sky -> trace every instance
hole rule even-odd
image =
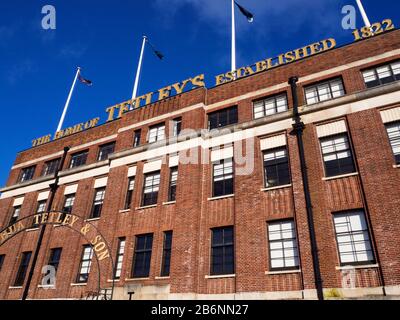
[[[124,0],[0,0],[0,134],[2,145],[0,152],[0,187],[5,185],[11,167],[18,152],[30,148],[32,140],[55,131],[71,86],[77,67],[82,66],[82,76],[93,81],[92,88],[78,83],[63,127],[67,127],[99,116],[104,123],[106,119],[106,108],[131,98],[143,34],[147,35],[155,47],[166,56],[161,62],[147,47],[138,94],[144,94],[200,74],[205,74],[207,87],[214,87],[216,75],[229,71],[230,65],[231,0],[148,0],[144,1]],[[237,32],[237,67],[246,66],[267,58],[331,37],[335,38],[340,46],[353,41],[352,30],[342,29],[342,6],[356,4],[356,0],[237,0],[241,5],[254,14],[255,20],[251,24],[236,10]],[[400,24],[400,2],[391,0],[362,0],[371,22],[377,22],[391,17],[396,27]],[[53,5],[56,10],[56,30],[46,30],[42,29],[42,8],[46,5]],[[357,28],[364,25],[357,10]]]

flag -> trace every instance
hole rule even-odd
[[[147,41],[152,49],[155,55],[161,60],[165,59],[164,58],[163,52],[162,54],[160,51],[156,50],[156,49],[148,39]]]
[[[235,1],[235,3],[243,15],[247,18],[248,22],[252,23],[254,20],[254,15],[250,12],[240,5]]]
[[[88,86],[92,86],[93,84],[93,82],[89,80],[82,77],[80,73],[79,72],[78,80],[82,83],[87,85]]]

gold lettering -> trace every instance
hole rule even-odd
[[[285,64],[284,59],[284,54],[282,54],[278,56],[278,64],[281,65]]]
[[[72,217],[72,221],[70,222],[70,226],[73,227],[75,223],[79,220],[79,217],[73,216]]]
[[[169,97],[171,92],[172,87],[170,86],[166,86],[168,87],[163,88],[159,90],[158,89],[159,95],[158,100],[162,100]]]
[[[256,71],[257,73],[262,71],[267,70],[267,62],[265,61],[259,61],[261,62],[257,62],[256,65]]]
[[[122,105],[121,103],[119,110],[118,117],[117,117],[118,119],[122,117],[122,116],[125,112],[129,111],[129,105],[127,103],[123,103]]]
[[[63,225],[67,225],[69,224],[72,217],[70,214],[67,214],[64,219],[62,223]]]
[[[308,47],[304,47],[299,49],[294,50],[295,56],[297,61],[298,60],[304,58],[308,56]]]
[[[172,86],[175,90],[177,94],[181,94],[184,90],[185,86],[186,88],[187,83],[191,81],[191,79],[189,79],[184,81],[183,80],[182,85],[179,83],[173,84]]]
[[[323,49],[324,51],[332,49],[336,47],[336,40],[332,38],[325,40],[322,41],[323,47]]]
[[[109,122],[114,120],[114,112],[116,108],[117,110],[118,106],[112,106],[114,107],[110,107],[106,109],[106,113],[108,113],[108,116],[109,114],[107,121],[105,122]]]
[[[43,213],[41,216],[41,224],[43,224],[47,222],[48,220],[48,215],[50,214],[46,213]]]
[[[266,60],[267,65],[267,69],[270,69],[276,66],[278,64],[273,64],[273,60],[274,59],[270,58]]]
[[[285,55],[286,63],[288,63],[292,62],[296,60],[296,58],[293,52],[287,52]]]
[[[320,45],[322,44],[320,43],[315,43],[309,46],[311,51],[311,55],[313,55],[321,51]]]
[[[205,87],[204,74],[202,74],[197,76],[192,79],[191,80],[193,86],[196,87]]]
[[[226,82],[229,82],[234,80],[235,78],[235,72],[233,71],[229,71],[231,72],[227,72],[226,75]]]
[[[33,224],[38,225],[41,217],[41,215],[35,215],[34,218],[35,223]]]
[[[145,95],[146,99],[146,105],[151,104],[152,100],[153,93],[149,93]]]
[[[225,74],[221,74],[221,75],[216,76],[216,86],[220,85],[224,83],[225,83]]]

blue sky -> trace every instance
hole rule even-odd
[[[0,5],[0,99],[1,117],[0,134],[2,141],[0,157],[0,186],[4,185],[17,152],[29,148],[32,139],[54,132],[60,117],[77,66],[83,66],[83,76],[95,82],[92,88],[80,85],[76,89],[64,126],[72,125],[99,116],[103,123],[106,119],[105,108],[130,98],[143,34],[149,36],[152,42],[167,57],[161,62],[148,50],[145,55],[143,72],[138,94],[154,91],[165,86],[204,72],[208,87],[214,86],[214,76],[230,70],[230,0],[156,0],[138,1],[116,0],[28,0],[1,0]],[[237,45],[238,67],[251,64],[255,62],[332,36],[341,44],[352,42],[351,30],[343,30],[341,26],[341,8],[347,4],[355,4],[355,0],[239,0],[240,4],[255,14],[255,21],[251,25],[237,10]],[[398,1],[386,0],[379,1],[363,0],[366,9],[371,21],[381,21],[385,18],[392,18],[397,27],[400,22],[400,5]],[[55,5],[57,16],[57,30],[45,30],[41,29],[42,7],[47,4]],[[357,27],[364,24],[358,14]]]

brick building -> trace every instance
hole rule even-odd
[[[78,233],[64,227],[46,226],[28,296],[32,299],[81,298],[99,286],[103,289],[115,286],[114,299],[128,299],[130,291],[133,299],[303,299],[311,299],[317,297],[315,269],[319,270],[325,294],[347,297],[373,295],[400,295],[400,125],[400,31],[396,30],[208,89],[198,88],[124,114],[121,118],[96,127],[19,153],[0,198],[0,225],[2,229],[24,217],[45,211],[55,173],[65,147],[70,146],[64,166],[59,174],[59,185],[51,209],[76,215],[96,226],[108,243],[116,268],[104,267],[101,272],[91,245]],[[0,246],[0,299],[20,299],[41,229],[33,225]],[[301,121],[306,125],[303,133],[305,166],[301,165],[297,136],[293,134],[293,93],[288,81],[291,76],[298,76],[297,91]],[[42,285],[41,268],[46,265],[57,266],[56,287]],[[309,191],[318,261],[313,258],[306,196]],[[309,188],[304,188],[302,169],[306,172]]]

